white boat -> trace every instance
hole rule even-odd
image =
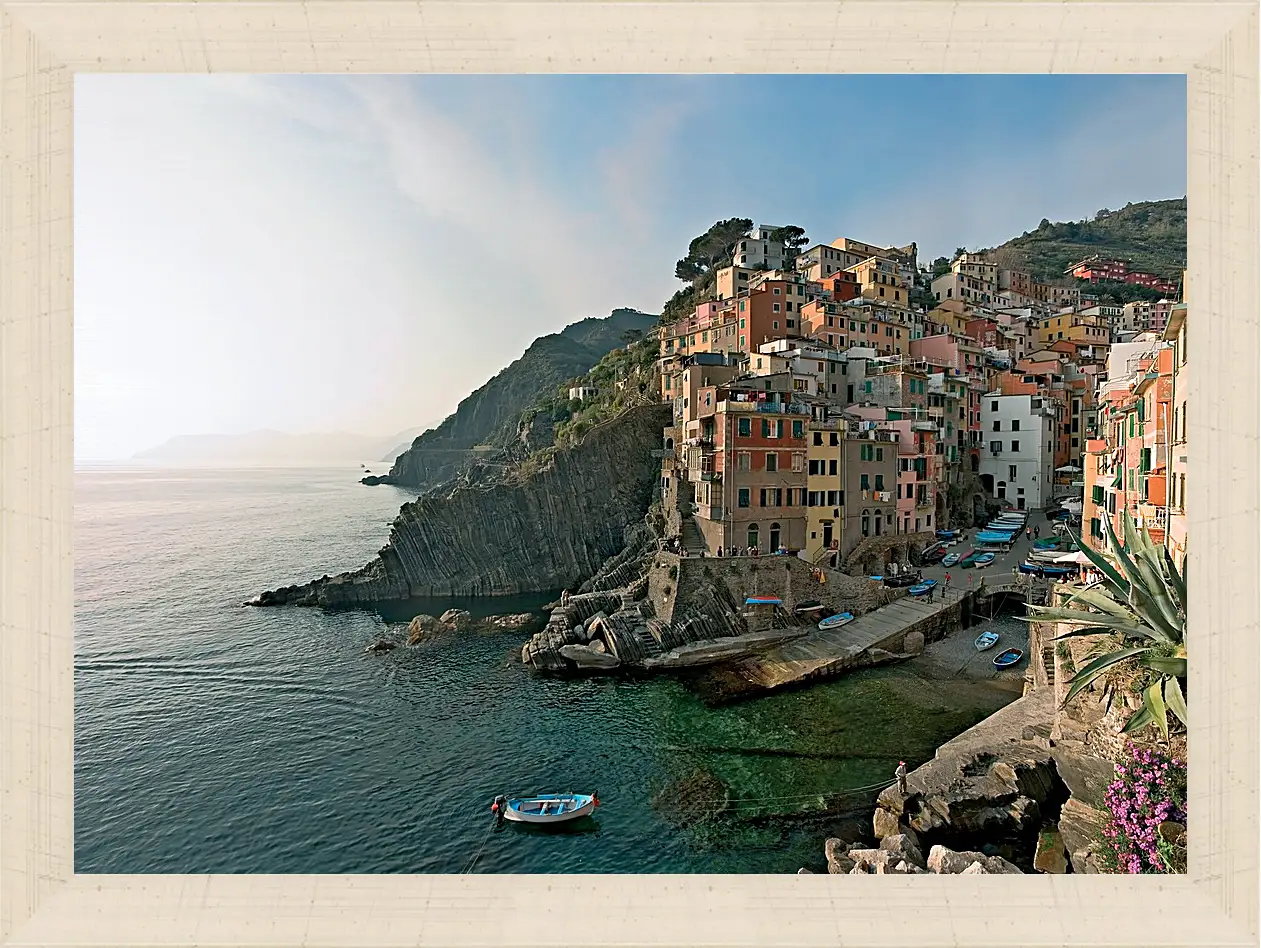
[[[503,819],[516,822],[540,824],[566,822],[590,815],[599,804],[596,794],[547,794],[533,797],[506,799],[500,796],[491,807]]]
[[[999,640],[999,635],[991,631],[987,631],[980,634],[976,639],[974,644],[978,651],[984,651],[994,646]]]
[[[852,614],[847,612],[831,616],[821,620],[818,624],[818,629],[824,631],[841,627],[854,619]]]

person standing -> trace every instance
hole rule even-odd
[[[895,775],[900,794],[906,795],[908,791],[907,780],[907,769],[904,761],[900,761],[895,771]]]

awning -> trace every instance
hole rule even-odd
[[[1083,470],[1081,467],[1074,465],[1065,465],[1055,469],[1056,473],[1079,473]]]
[[[1092,561],[1082,552],[1078,550],[1057,558],[1055,562],[1060,563],[1067,563],[1088,564]]]

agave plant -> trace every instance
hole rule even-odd
[[[1110,522],[1104,521],[1116,565],[1070,533],[1077,546],[1103,576],[1103,582],[1075,592],[1062,607],[1029,606],[1028,622],[1069,622],[1079,627],[1056,639],[1109,634],[1119,636],[1121,647],[1095,657],[1072,676],[1065,704],[1113,666],[1131,660],[1146,669],[1155,678],[1143,689],[1143,704],[1128,720],[1123,730],[1130,734],[1154,723],[1168,739],[1167,712],[1171,712],[1186,726],[1187,712],[1182,683],[1186,681],[1187,663],[1185,635],[1187,610],[1185,568],[1179,572],[1166,548],[1153,542],[1145,527],[1136,530],[1127,514],[1124,518],[1125,547],[1118,542]]]

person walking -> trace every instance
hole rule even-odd
[[[1033,529],[1033,536],[1034,540],[1039,539],[1040,535],[1040,527],[1036,525]]]
[[[898,787],[900,793],[904,795],[908,793],[906,765],[904,761],[900,761],[895,771],[895,775]]]

